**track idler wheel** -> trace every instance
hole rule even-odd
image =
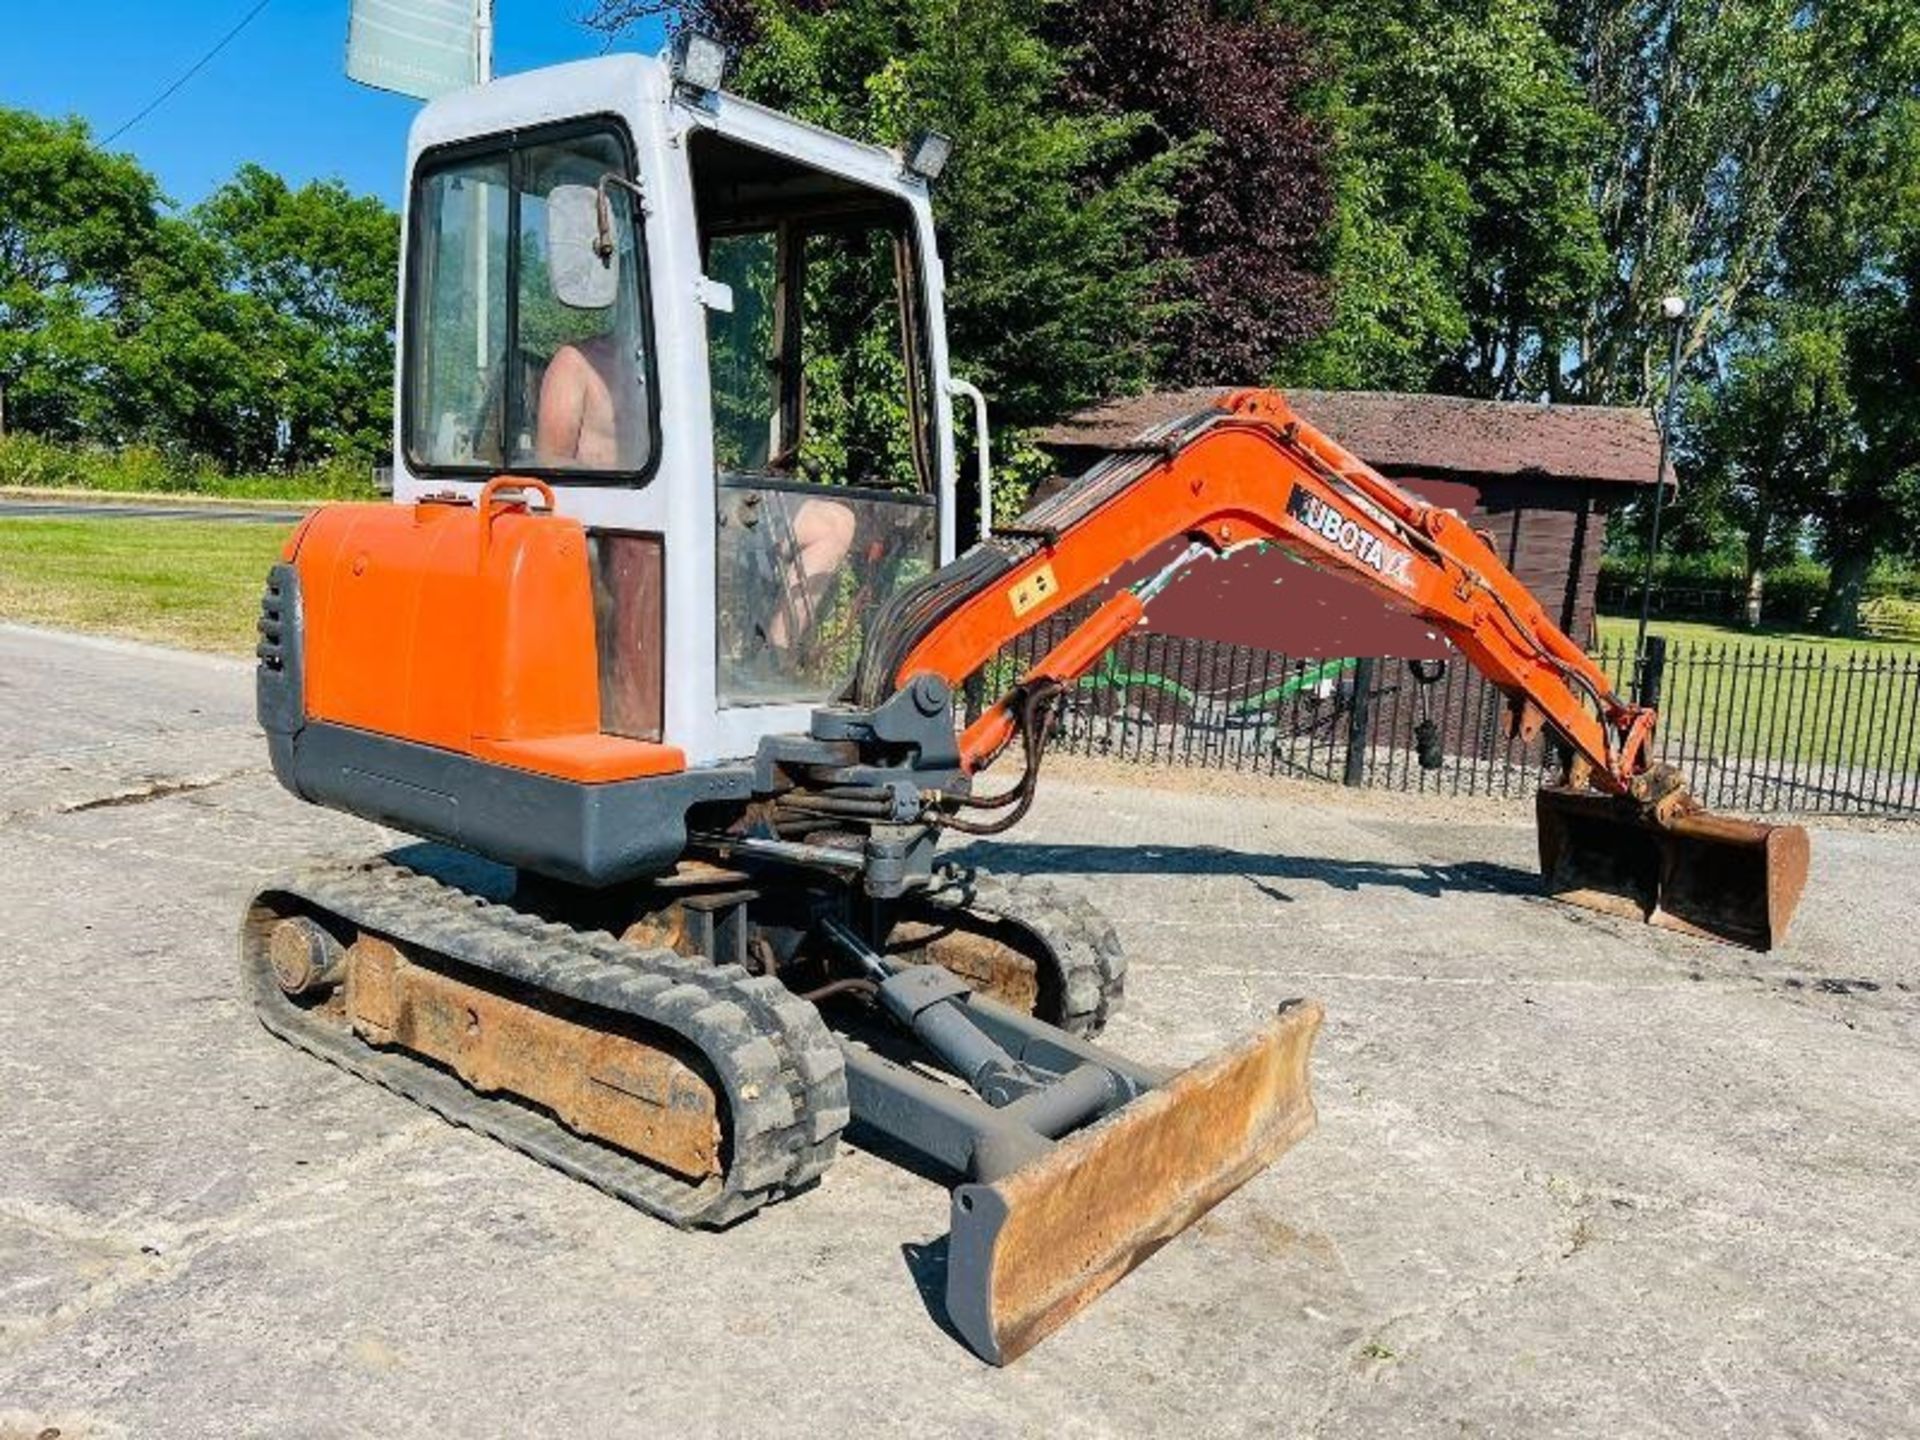
[[[335,987],[344,980],[346,971],[346,948],[317,921],[310,916],[296,915],[281,920],[274,924],[268,938],[268,957],[274,976],[284,993],[291,998]]]

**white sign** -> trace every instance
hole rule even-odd
[[[425,99],[474,85],[484,78],[481,11],[492,9],[488,0],[350,0],[346,71],[349,78],[373,87]]]

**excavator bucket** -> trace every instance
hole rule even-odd
[[[949,1318],[975,1352],[997,1365],[1009,1362],[1054,1331],[1307,1133],[1316,1121],[1308,1083],[1308,1059],[1323,1013],[1317,1002],[1291,1003],[1261,1030],[1147,1093],[1023,1167],[992,1183],[963,1184],[954,1192],[946,1301]]]
[[[1808,873],[1810,850],[1806,831],[1798,825],[1768,825],[1694,810],[1665,820],[1646,819],[1629,803],[1589,791],[1549,787],[1539,790],[1536,808],[1541,869],[1548,893],[1569,903],[1763,951],[1783,941]]]

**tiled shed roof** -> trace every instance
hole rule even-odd
[[[1515,475],[1532,474],[1640,485],[1653,484],[1658,463],[1658,431],[1650,412],[1636,408],[1538,404],[1388,392],[1286,391],[1292,405],[1302,417],[1370,464],[1384,470]],[[1203,388],[1148,393],[1089,408],[1039,433],[1042,446],[1101,449],[1121,445],[1159,423],[1211,406],[1226,390]]]

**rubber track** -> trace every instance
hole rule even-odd
[[[933,910],[963,910],[990,920],[1005,919],[1034,935],[1045,947],[1062,1004],[1062,1015],[1039,1017],[1077,1036],[1090,1037],[1099,1034],[1124,999],[1126,959],[1113,924],[1088,900],[1041,877],[996,875],[970,867],[946,866],[937,872],[933,886],[914,898]]]
[[[831,1163],[850,1112],[840,1049],[813,1006],[796,998],[775,980],[667,951],[629,945],[604,932],[584,933],[472,895],[380,859],[308,871],[257,895],[242,930],[244,980],[266,1028],[304,1050],[588,1183],[678,1227],[723,1227],[815,1181]],[[272,976],[265,940],[277,917],[300,912],[321,914],[480,970],[637,1019],[673,1033],[701,1054],[720,1082],[727,1101],[730,1162],[724,1175],[691,1182],[567,1129],[543,1112],[512,1100],[478,1094],[446,1071],[399,1051],[368,1047],[343,1024],[319,1019],[286,999]]]

